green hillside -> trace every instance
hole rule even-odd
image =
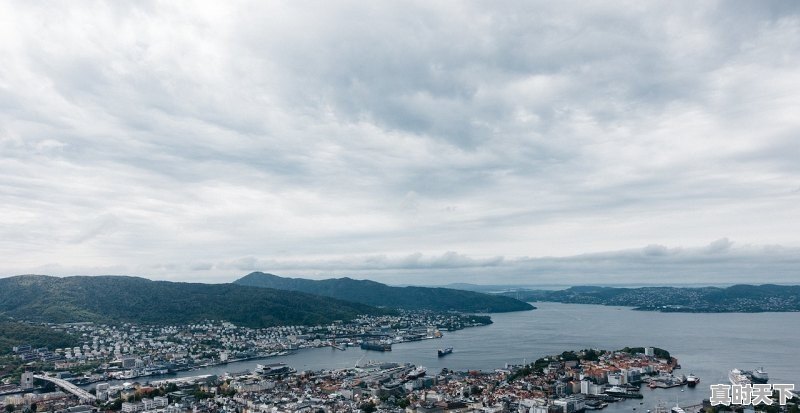
[[[292,291],[298,291],[330,297],[376,306],[418,310],[477,312],[504,312],[530,310],[535,308],[529,304],[513,298],[468,291],[445,288],[407,287],[395,287],[372,281],[343,278],[320,280],[314,280],[295,278],[286,278],[259,272],[254,272],[236,281],[235,284]]]
[[[51,322],[130,322],[146,324],[175,324],[195,322],[209,319],[230,321],[238,325],[253,327],[327,323],[337,320],[348,320],[359,314],[382,314],[387,311],[365,305],[302,293],[256,288],[233,284],[206,284],[153,281],[142,278],[122,276],[76,276],[63,278],[35,275],[25,275],[0,279],[0,314],[23,320]]]
[[[46,347],[53,349],[63,347],[70,347],[75,345],[79,342],[75,337],[63,332],[57,331],[46,326],[4,319],[0,319],[0,355],[11,352],[12,348],[19,345],[30,345],[35,348],[42,347]]]

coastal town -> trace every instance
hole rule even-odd
[[[392,344],[441,337],[446,326],[453,329],[481,325],[487,321],[454,314],[408,313],[399,316],[363,317],[352,322],[312,327],[278,327],[256,330],[237,327],[225,322],[208,322],[179,327],[114,326],[87,324],[58,325],[81,337],[85,344],[67,349],[35,349],[24,346],[15,347],[15,357],[26,362],[18,381],[7,375],[0,386],[5,412],[56,412],[71,413],[113,411],[128,413],[183,413],[194,412],[261,413],[294,412],[468,412],[575,413],[602,409],[611,404],[641,398],[640,387],[660,388],[693,385],[685,376],[676,373],[679,363],[664,350],[651,347],[627,348],[616,351],[584,349],[541,358],[529,364],[502,366],[492,371],[435,371],[404,362],[367,362],[343,369],[297,371],[284,363],[269,363],[269,357],[312,347],[342,348],[380,341],[390,349]],[[169,377],[167,373],[252,358],[267,358],[251,371]],[[684,413],[717,411],[707,403],[685,407]],[[787,412],[797,411],[796,403],[780,407]],[[653,407],[656,413],[668,413],[666,407]]]
[[[338,321],[328,325],[306,326],[281,326],[257,329],[238,326],[228,322],[210,321],[182,326],[145,326],[128,323],[117,325],[86,323],[52,324],[51,329],[63,331],[76,338],[76,345],[68,348],[35,348],[25,345],[13,347],[13,356],[0,367],[0,380],[4,381],[0,395],[22,368],[55,371],[79,385],[112,379],[134,379],[238,361],[284,355],[303,349],[328,346],[341,349],[366,343],[382,343],[389,347],[394,343],[439,338],[443,332],[491,324],[489,316],[481,316],[425,311],[400,311],[398,315],[374,316],[360,316],[349,322]]]

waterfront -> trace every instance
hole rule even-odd
[[[627,346],[654,346],[668,349],[684,368],[675,373],[696,374],[702,382],[696,389],[642,390],[643,400],[612,404],[605,411],[612,412],[651,409],[658,398],[673,406],[677,398],[683,404],[694,404],[708,397],[708,384],[727,383],[727,372],[734,367],[751,369],[762,366],[771,374],[770,383],[793,383],[800,388],[800,358],[796,343],[800,342],[800,313],[721,313],[705,314],[641,312],[622,307],[551,303],[535,303],[537,310],[492,315],[493,325],[446,333],[443,339],[396,344],[391,352],[381,353],[352,348],[342,351],[329,348],[307,349],[290,355],[228,364],[179,373],[177,377],[240,371],[254,368],[257,363],[284,362],[298,370],[352,367],[356,362],[369,360],[409,362],[428,367],[429,371],[436,372],[444,367],[460,370],[476,369],[491,370],[512,363],[531,362],[541,356],[586,348],[618,349]],[[438,359],[436,348],[454,346],[454,353]],[[140,381],[157,379],[152,377]]]

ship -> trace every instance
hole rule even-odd
[[[684,409],[682,408],[676,403],[676,405],[670,409],[671,413],[686,413]]]
[[[427,371],[426,367],[419,366],[407,374],[406,377],[408,379],[416,379],[425,375]]]
[[[749,374],[751,381],[754,383],[764,384],[768,382],[769,376],[767,372],[762,367],[753,371]]]
[[[738,369],[734,369],[729,372],[729,381],[734,385],[746,385],[751,384],[751,380],[745,373]]]
[[[438,352],[438,357],[442,357],[451,353],[452,353],[453,349],[453,347],[448,347],[444,349],[438,349],[437,354]]]
[[[700,379],[696,376],[692,374],[691,374],[687,377],[686,382],[689,388],[690,387],[694,387],[698,384],[700,383]]]
[[[274,363],[263,365],[258,363],[254,372],[258,374],[264,376],[270,376],[274,375],[294,373],[295,371],[284,363]]]
[[[361,343],[360,348],[366,350],[379,351],[384,352],[393,350],[391,343],[385,343],[374,341],[365,341]]]
[[[630,391],[626,388],[618,386],[613,386],[605,391],[604,394],[611,396],[625,398],[644,398],[640,393]]]

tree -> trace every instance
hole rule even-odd
[[[5,406],[5,411],[9,413],[13,412],[15,409],[14,405],[10,404],[9,404]]]
[[[374,413],[377,409],[374,403],[370,401],[368,402],[362,403],[359,407],[359,409],[363,411],[365,413]]]

